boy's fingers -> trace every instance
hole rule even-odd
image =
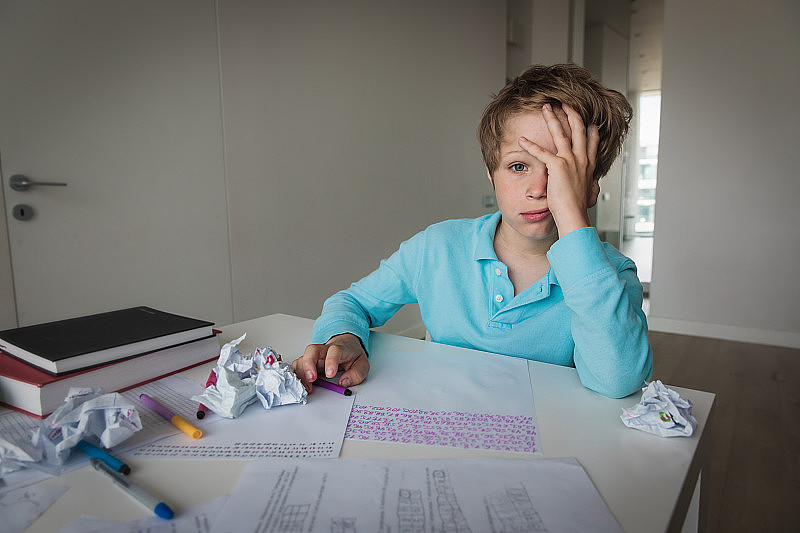
[[[566,137],[571,139],[572,135],[572,131],[567,114],[565,112],[561,107],[552,108],[554,114],[558,118],[563,130]]]
[[[546,165],[553,163],[557,157],[556,155],[538,145],[538,144],[525,137],[519,137],[518,143],[524,150],[538,159]]]
[[[317,378],[317,364],[320,357],[324,357],[327,346],[311,344],[306,347],[303,355],[299,357],[292,362],[292,369],[299,378],[308,391],[311,387],[311,383]]]
[[[324,375],[329,378],[335,377],[339,367],[339,362],[342,357],[342,347],[336,344],[332,344],[328,346],[326,357],[324,360]]]
[[[574,109],[564,103],[562,107],[569,123],[572,134],[572,151],[582,164],[585,164],[587,156],[587,134],[586,127],[581,117]]]
[[[571,140],[567,135],[561,121],[558,117],[550,104],[545,104],[542,108],[542,113],[559,155],[563,155],[572,152],[572,144]]]
[[[369,371],[370,366],[368,359],[364,353],[362,353],[355,359],[349,369],[341,375],[339,382],[339,385],[345,387],[353,386],[363,382]]]
[[[540,146],[526,137],[522,136],[524,137],[520,137],[518,141],[520,146],[526,151],[538,158],[540,154],[545,154],[550,155],[551,153]]]

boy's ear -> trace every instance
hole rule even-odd
[[[487,167],[486,170],[487,176],[492,186],[493,190],[495,189],[493,178],[490,171],[489,171]]]
[[[587,207],[593,207],[597,202],[600,193],[599,178],[594,178],[593,177],[588,196],[588,202]]]

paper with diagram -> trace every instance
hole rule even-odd
[[[373,460],[271,459],[250,463],[212,528],[211,533],[325,532],[329,533],[446,531],[455,533],[519,531],[544,532],[621,532],[620,528],[582,467],[574,458],[525,460],[490,458],[471,459],[413,460]]]

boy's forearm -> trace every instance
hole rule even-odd
[[[647,335],[646,319],[634,296],[627,292],[622,281],[615,289],[595,293],[589,292],[594,298],[582,298],[578,304],[573,301],[571,323],[572,334],[575,343],[574,362],[582,383],[587,387],[609,397],[623,397],[635,392],[645,385],[652,371],[652,354]]]
[[[368,316],[360,305],[348,294],[343,291],[333,295],[324,303],[322,312],[315,322],[312,334],[312,344],[324,344],[335,336],[349,333],[359,338],[366,351],[370,329]]]
[[[571,329],[575,345],[574,362],[582,382],[587,387],[609,397],[623,397],[639,389],[650,376],[652,369],[652,354],[647,336],[646,319],[641,309],[642,289],[632,262],[619,273],[612,265],[593,229],[571,235],[548,256],[564,293],[564,301],[571,311]]]

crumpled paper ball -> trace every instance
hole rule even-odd
[[[266,410],[276,406],[307,402],[307,392],[288,364],[280,361],[280,356],[271,347],[257,348],[253,354],[243,354],[237,346],[245,338],[246,334],[222,346],[215,371],[217,376],[217,384],[210,385],[199,395],[193,396],[192,399],[201,403],[219,415],[226,418],[237,418],[248,405],[258,400]]]
[[[648,432],[662,437],[691,436],[697,425],[697,421],[691,414],[692,403],[688,400],[681,398],[678,393],[662,384],[660,380],[651,381],[644,389],[640,402],[628,408],[622,408],[621,420],[626,426]]]
[[[0,478],[10,473],[27,467],[40,461],[43,456],[42,451],[28,446],[19,446],[7,440],[0,436]]]
[[[220,416],[227,418],[235,418],[241,415],[245,408],[256,400],[256,396],[253,378],[249,376],[241,378],[237,371],[217,366],[214,371],[217,375],[217,381],[215,385],[210,385],[199,395],[193,396],[192,400],[200,402]]]
[[[70,388],[64,403],[42,422],[32,435],[31,442],[38,449],[43,450],[49,464],[61,465],[66,461],[72,449],[79,441],[87,436],[96,436],[105,448],[110,448],[129,438],[133,433],[142,429],[139,413],[134,405],[117,393],[102,394],[102,389],[82,388]]]
[[[279,361],[275,362],[259,370],[257,376],[255,384],[256,395],[263,406],[267,409],[275,406],[307,402],[307,391],[292,370],[290,364]]]

